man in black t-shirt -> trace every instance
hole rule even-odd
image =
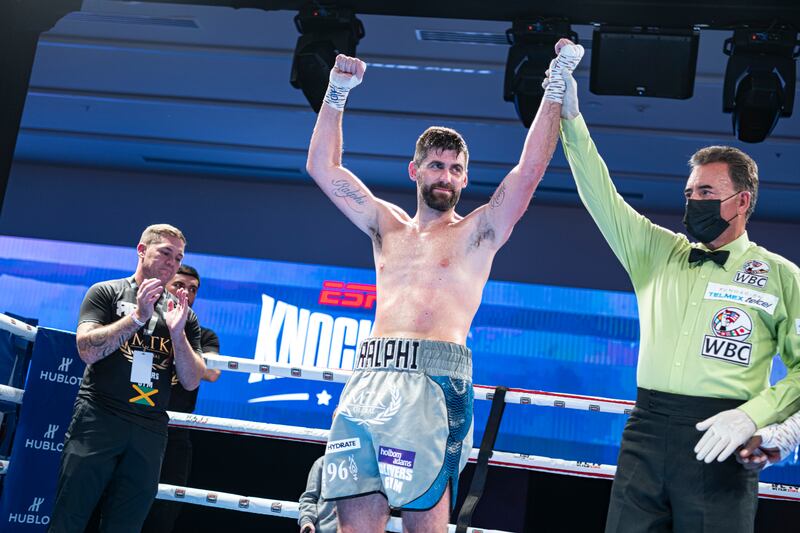
[[[168,434],[168,442],[161,469],[160,482],[178,486],[186,486],[191,471],[192,453],[191,430],[171,427]],[[142,529],[142,533],[168,533],[172,531],[182,507],[182,503],[157,499],[153,504]],[[196,269],[184,264],[179,268],[177,273],[167,285],[167,290],[174,295],[183,289],[187,291],[189,307],[193,306],[200,284],[200,278]],[[192,413],[195,408],[199,387],[188,392],[177,379],[174,378],[168,411]],[[220,350],[219,338],[213,330],[201,327],[201,346],[203,355],[218,355]],[[207,368],[202,379],[213,383],[219,378],[220,370]]]
[[[200,329],[196,317],[189,307],[187,290],[180,290],[175,297],[163,289],[177,271],[184,254],[185,238],[178,228],[164,224],[146,227],[137,246],[138,264],[132,277],[98,283],[89,289],[81,306],[77,336],[77,346],[80,357],[87,365],[63,448],[55,501],[49,531],[54,533],[83,531],[100,495],[106,493],[100,513],[100,532],[139,532],[157,490],[159,472],[167,437],[167,415],[173,374],[189,391],[197,387],[206,368],[200,354]]]

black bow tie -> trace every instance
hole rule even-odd
[[[688,260],[689,264],[696,263],[702,263],[708,260],[710,260],[720,266],[724,266],[725,263],[730,253],[729,251],[706,251],[699,248],[692,248],[689,255]]]

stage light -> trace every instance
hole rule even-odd
[[[732,113],[733,130],[738,139],[745,142],[755,143],[763,141],[773,130],[781,116],[790,117],[793,109],[798,51],[797,31],[784,28],[758,30],[747,28],[735,29],[733,37],[726,40],[723,51],[729,58],[726,70],[723,91],[723,111]]]
[[[301,89],[312,108],[318,113],[327,88],[330,71],[334,65],[336,56],[340,53],[355,57],[357,44],[365,34],[362,22],[349,9],[308,5],[301,9],[294,19],[295,25],[300,34],[295,49],[290,80],[293,87]]]
[[[563,37],[578,43],[577,34],[571,30],[569,23],[563,20],[516,20],[506,34],[510,46],[506,67],[504,85],[504,101],[514,102],[517,114],[525,127],[529,127],[536,115],[544,91],[541,85],[551,60],[555,57],[554,46],[557,40]]]

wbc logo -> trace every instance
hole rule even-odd
[[[762,289],[765,288],[768,281],[768,274],[770,270],[769,264],[763,261],[753,260],[748,260],[743,266],[741,270],[736,272],[733,282],[754,286]]]
[[[712,325],[715,335],[722,337],[726,337],[744,340],[752,333],[752,322],[749,316],[742,310],[735,308],[725,308],[718,312],[713,318]]]
[[[726,307],[716,312],[710,324],[713,334],[704,336],[701,355],[705,357],[716,359],[742,366],[749,366],[752,347],[751,343],[745,342],[752,332],[753,324],[751,317],[744,310],[734,307]]]

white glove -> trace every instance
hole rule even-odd
[[[565,78],[570,76],[579,63],[584,54],[584,48],[580,45],[571,43],[562,46],[555,60],[550,64],[550,68],[548,72],[548,82],[545,88],[544,99],[559,103],[563,103],[566,90],[566,85]]]
[[[745,443],[756,431],[756,425],[750,417],[743,411],[739,409],[734,409],[722,412],[696,424],[696,430],[706,431],[694,449],[697,460],[703,460],[707,463],[711,463],[715,459],[720,462],[728,458],[737,448]]]
[[[340,54],[336,58],[334,67],[330,72],[328,89],[324,98],[324,103],[340,111],[343,111],[347,97],[351,89],[360,84],[363,79],[366,68],[366,63],[357,58],[350,57]]]

